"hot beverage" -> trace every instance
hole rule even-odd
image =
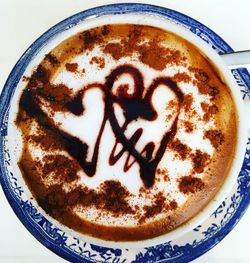
[[[121,241],[130,241],[149,239],[167,233],[188,221],[201,211],[217,193],[229,172],[234,155],[237,135],[237,120],[234,102],[230,90],[214,64],[196,47],[183,38],[162,29],[145,25],[123,24],[115,24],[97,27],[78,33],[62,42],[49,52],[35,69],[31,75],[24,78],[27,84],[20,97],[16,124],[23,135],[23,149],[19,164],[24,178],[39,205],[50,215],[63,224],[82,233],[106,240]]]

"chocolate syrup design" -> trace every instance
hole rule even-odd
[[[42,127],[55,135],[68,154],[77,160],[87,176],[91,177],[95,175],[98,159],[100,141],[107,121],[109,121],[116,139],[116,141],[109,157],[109,164],[114,165],[122,156],[125,152],[129,152],[124,165],[124,172],[127,172],[136,161],[140,168],[140,176],[146,188],[153,186],[155,178],[156,169],[164,154],[169,141],[174,137],[177,131],[177,123],[180,110],[184,97],[182,92],[174,81],[167,77],[160,77],[153,80],[145,95],[142,94],[145,89],[142,75],[138,69],[130,65],[123,65],[116,68],[107,76],[105,84],[95,83],[91,84],[78,92],[75,97],[63,106],[74,115],[79,115],[84,114],[84,106],[82,100],[84,95],[87,90],[98,87],[103,93],[103,99],[105,106],[103,118],[95,144],[91,161],[86,161],[89,145],[78,138],[73,136],[57,127],[52,119],[42,110],[40,97],[46,100],[47,98],[40,94],[34,89],[25,88],[20,100],[20,108],[28,114],[31,118],[35,118]],[[157,113],[152,104],[152,97],[154,92],[160,85],[165,85],[174,93],[178,101],[178,106],[177,113],[169,130],[164,133],[161,139],[159,148],[158,148],[153,159],[153,153],[155,146],[154,142],[148,142],[142,151],[138,152],[135,147],[143,132],[143,128],[138,128],[130,138],[125,137],[125,132],[129,123],[139,118],[151,121],[157,119]],[[115,81],[124,74],[128,74],[134,79],[134,88],[132,93],[128,93],[128,85],[120,85],[114,95],[112,89]],[[124,125],[120,126],[114,112],[114,103],[119,104],[122,108],[125,119]],[[118,143],[122,144],[123,148],[116,154],[115,154]],[[130,156],[134,156],[134,162],[130,161]]]

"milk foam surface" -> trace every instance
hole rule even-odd
[[[106,77],[113,68],[126,63],[131,64],[131,63],[143,73],[145,82],[145,87],[149,86],[152,81],[159,76],[159,72],[145,65],[134,58],[127,57],[120,60],[116,61],[109,55],[103,53],[100,49],[96,48],[86,56],[86,53],[67,62],[70,63],[78,63],[78,71],[87,70],[83,76],[69,72],[63,67],[53,81],[54,84],[64,84],[69,87],[73,88],[75,93],[83,87],[93,83],[104,83]],[[115,137],[109,123],[107,123],[101,140],[97,170],[94,177],[87,177],[82,170],[80,173],[81,177],[79,184],[82,184],[90,188],[95,189],[102,183],[108,180],[118,180],[122,185],[126,187],[133,196],[128,198],[131,204],[140,204],[140,207],[152,204],[152,196],[142,198],[138,197],[140,188],[144,187],[139,175],[139,167],[136,162],[129,171],[124,172],[123,167],[128,154],[126,152],[117,164],[113,166],[109,166],[108,159],[111,149],[115,143]],[[59,112],[55,112],[54,121],[65,131],[72,135],[77,137],[86,142],[90,145],[87,158],[89,161],[93,153],[94,147],[98,131],[99,131],[104,112],[104,104],[102,98],[103,94],[99,88],[86,91],[83,101],[85,108],[83,116],[76,116],[71,113]],[[166,85],[160,85],[153,95],[152,100],[154,106],[158,114],[158,118],[154,121],[148,121],[139,119],[130,123],[124,133],[129,139],[139,127],[143,128],[143,133],[136,145],[136,150],[141,151],[147,142],[152,141],[156,144],[156,150],[159,146],[160,140],[162,135],[165,131],[170,129],[173,119],[166,121],[167,112],[171,114],[176,114],[173,110],[167,107],[169,101],[175,99],[175,96]],[[190,160],[181,161],[175,155],[173,150],[167,149],[159,165],[160,168],[166,168],[169,175],[169,181],[164,181],[156,182],[150,194],[156,193],[160,190],[167,196],[169,200],[177,200],[178,205],[182,205],[189,197],[180,192],[178,188],[178,179],[182,176],[188,176],[192,170],[192,164]],[[198,120],[198,115],[203,113],[200,107],[200,102],[206,101],[206,96],[199,95],[197,87],[192,84],[180,83],[179,86],[185,94],[193,93],[194,99],[193,107],[198,113],[193,119],[197,126],[196,130],[192,133],[186,133],[183,129],[179,129],[175,137],[179,139],[190,146],[194,152],[198,148],[210,155],[213,155],[213,148],[208,140],[203,139],[204,127],[214,128],[213,120],[207,123]],[[75,212],[84,218],[101,224],[130,225],[137,225],[137,220],[132,217],[124,216],[118,220],[108,213],[99,217],[95,216],[97,213],[93,207],[89,212],[87,209],[75,208]],[[172,77],[175,73],[188,72],[188,68],[183,66],[168,66],[160,75]],[[133,79],[127,74],[125,74],[115,81],[114,90],[121,84],[128,84],[130,90],[133,90]],[[101,69],[95,64],[89,64],[89,61],[96,56],[105,58],[106,62],[105,68]],[[116,105],[115,110],[119,123],[122,127],[125,119],[119,106]],[[181,112],[179,120],[180,123],[186,119],[185,112]],[[123,147],[120,144],[117,152]],[[201,179],[203,174],[198,174]],[[33,151],[34,157],[38,157]]]

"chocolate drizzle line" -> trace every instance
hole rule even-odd
[[[142,77],[138,70],[129,65],[123,65],[114,70],[107,79],[106,85],[108,90],[112,89],[114,82],[120,74],[129,73],[133,78],[135,82],[135,89],[133,94],[128,94],[122,98],[117,100],[123,109],[126,121],[122,128],[119,125],[114,113],[113,102],[113,97],[110,92],[106,95],[106,109],[108,113],[111,126],[116,138],[123,146],[125,150],[129,152],[129,156],[132,155],[140,167],[140,175],[143,182],[146,187],[151,187],[154,183],[156,169],[164,153],[168,143],[175,135],[177,131],[177,125],[180,108],[184,97],[182,92],[175,83],[170,78],[164,77],[157,78],[153,81],[144,97],[141,95],[144,88]],[[179,102],[178,112],[169,131],[166,131],[162,138],[154,159],[152,159],[152,154],[155,147],[154,142],[149,142],[145,147],[141,153],[136,150],[134,144],[140,133],[140,129],[138,129],[130,140],[125,136],[124,132],[129,122],[141,118],[148,120],[154,120],[157,118],[157,114],[153,107],[151,100],[154,92],[159,85],[165,85],[173,91]],[[112,150],[110,164],[113,165]],[[145,152],[146,154],[146,158],[141,154]],[[137,135],[135,139],[134,135]]]
[[[124,172],[128,171],[133,164],[137,162],[140,168],[140,175],[143,182],[146,187],[150,187],[154,184],[156,169],[164,154],[169,141],[174,137],[177,131],[178,116],[183,102],[184,96],[182,92],[174,81],[167,77],[155,78],[143,97],[143,92],[145,89],[142,75],[139,70],[130,65],[122,65],[113,70],[107,78],[105,84],[94,83],[79,91],[77,95],[63,106],[74,115],[79,115],[84,114],[84,107],[82,100],[86,91],[93,88],[99,88],[103,93],[103,99],[105,106],[103,118],[97,138],[95,143],[94,150],[91,160],[87,161],[87,156],[89,145],[78,138],[73,136],[57,127],[53,120],[42,110],[40,100],[35,88],[31,89],[27,88],[23,93],[20,100],[20,108],[27,113],[30,117],[35,118],[41,126],[54,134],[63,146],[63,147],[79,164],[85,172],[87,176],[91,177],[95,175],[98,161],[99,149],[101,138],[107,121],[109,121],[115,136],[116,141],[109,158],[109,164],[114,165],[122,156],[125,151],[129,153],[124,166]],[[164,133],[160,141],[160,145],[156,151],[153,159],[153,153],[156,145],[152,142],[148,142],[142,151],[138,152],[135,147],[143,132],[143,128],[138,128],[130,138],[126,137],[125,132],[129,123],[139,118],[151,121],[157,119],[157,114],[152,104],[152,97],[154,92],[160,85],[164,85],[174,93],[178,101],[178,108],[176,116],[169,130]],[[112,89],[116,80],[123,74],[128,74],[134,79],[134,88],[133,93],[128,93],[128,89],[118,89],[115,93]],[[114,103],[118,103],[121,107],[125,117],[125,121],[121,128],[114,113]],[[115,155],[116,149],[119,142],[124,147]],[[130,163],[131,156],[133,156],[134,161]]]

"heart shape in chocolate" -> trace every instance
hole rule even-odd
[[[91,161],[87,161],[87,154],[89,145],[56,126],[52,118],[45,113],[40,105],[38,96],[34,90],[26,89],[22,96],[20,103],[21,107],[31,117],[36,118],[39,124],[44,128],[55,134],[55,136],[64,148],[79,164],[87,175],[91,177],[95,175],[98,158],[100,142],[106,122],[109,121],[114,134],[116,138],[116,142],[110,155],[109,161],[110,165],[114,165],[118,161],[125,151],[129,153],[124,166],[125,173],[136,161],[140,168],[140,175],[143,182],[146,187],[151,187],[154,183],[156,169],[164,154],[169,141],[174,137],[177,131],[177,124],[180,110],[183,100],[184,95],[175,82],[167,77],[161,77],[154,79],[145,94],[145,89],[142,75],[139,70],[130,65],[122,65],[113,70],[106,80],[105,84],[94,83],[86,87],[82,90],[71,100],[63,106],[75,115],[80,115],[84,113],[83,98],[87,90],[98,87],[103,93],[104,107],[104,113],[99,132],[98,131]],[[169,129],[163,132],[158,149],[155,149],[155,142],[148,142],[140,153],[135,146],[143,132],[143,128],[137,128],[133,135],[129,138],[125,135],[125,131],[128,125],[134,120],[141,119],[152,121],[156,119],[158,115],[152,103],[152,97],[159,85],[163,85],[171,90],[174,94],[178,101],[178,106],[177,113]],[[123,74],[129,74],[134,81],[134,85],[133,92],[128,93],[128,85],[119,86],[115,93],[112,89],[116,80]],[[116,102],[122,109],[125,120],[122,126],[120,126],[115,113],[114,106]],[[119,142],[123,148],[115,155],[116,147]],[[134,161],[129,164],[130,155],[134,157]],[[153,151],[155,153],[153,158]]]
[[[103,85],[95,83],[86,87],[84,91],[98,86],[105,92],[105,113],[98,137],[95,144],[94,153],[98,151],[100,140],[106,120],[109,120],[114,134],[116,138],[116,142],[111,152],[109,160],[110,165],[114,165],[121,157],[126,150],[129,154],[124,165],[124,172],[128,171],[135,161],[140,165],[140,175],[143,182],[146,187],[152,186],[154,182],[156,168],[161,160],[170,139],[176,134],[178,117],[181,104],[183,100],[183,94],[174,81],[166,77],[161,77],[154,80],[147,90],[144,96],[143,93],[145,89],[142,75],[138,69],[130,65],[122,65],[113,70],[110,75],[106,78],[106,83]],[[164,133],[161,139],[159,148],[156,151],[154,159],[152,155],[156,145],[152,142],[148,142],[142,151],[138,152],[135,147],[143,132],[143,128],[138,128],[130,138],[126,138],[125,131],[130,122],[137,119],[144,119],[150,121],[157,119],[157,113],[152,103],[152,97],[155,91],[160,85],[167,86],[175,95],[178,101],[178,110],[170,129]],[[134,87],[133,92],[128,93],[128,86],[124,85],[120,85],[115,94],[113,90],[115,81],[123,74],[129,74],[132,78],[134,82]],[[80,91],[77,96],[70,102],[66,106],[71,112],[77,115],[82,113],[83,111],[82,101],[84,93]],[[120,126],[116,117],[114,107],[115,102],[116,103],[121,106],[125,120],[124,125]],[[115,153],[118,142],[122,144],[123,148],[116,154]],[[136,160],[129,164],[130,155]],[[96,160],[94,154],[92,160]]]
[[[116,144],[110,156],[110,165],[114,164],[122,155],[126,150],[129,154],[124,167],[124,171],[127,171],[133,163],[129,165],[129,158],[131,154],[140,167],[140,175],[143,182],[146,187],[150,187],[153,185],[155,176],[156,169],[163,156],[168,143],[177,132],[177,125],[180,108],[183,101],[184,96],[182,92],[178,87],[174,81],[166,77],[155,78],[143,96],[143,92],[145,89],[142,76],[139,70],[130,65],[122,65],[117,68],[108,76],[105,85],[106,89],[106,111],[113,131],[118,142],[122,144],[123,148],[118,154],[114,155]],[[130,138],[126,137],[124,132],[131,121],[141,118],[150,121],[157,119],[157,114],[152,103],[152,98],[154,91],[161,85],[167,86],[175,95],[178,101],[178,110],[170,129],[164,133],[160,141],[160,145],[156,151],[154,159],[152,155],[156,145],[152,142],[148,142],[140,153],[136,150],[135,145],[139,139],[143,131],[142,128],[138,128]],[[111,92],[115,81],[121,74],[128,74],[133,78],[135,85],[132,93],[128,93],[128,89],[123,86],[117,90],[117,94],[115,95]],[[125,121],[122,127],[119,124],[114,111],[114,103],[118,103],[122,107],[125,118]]]

